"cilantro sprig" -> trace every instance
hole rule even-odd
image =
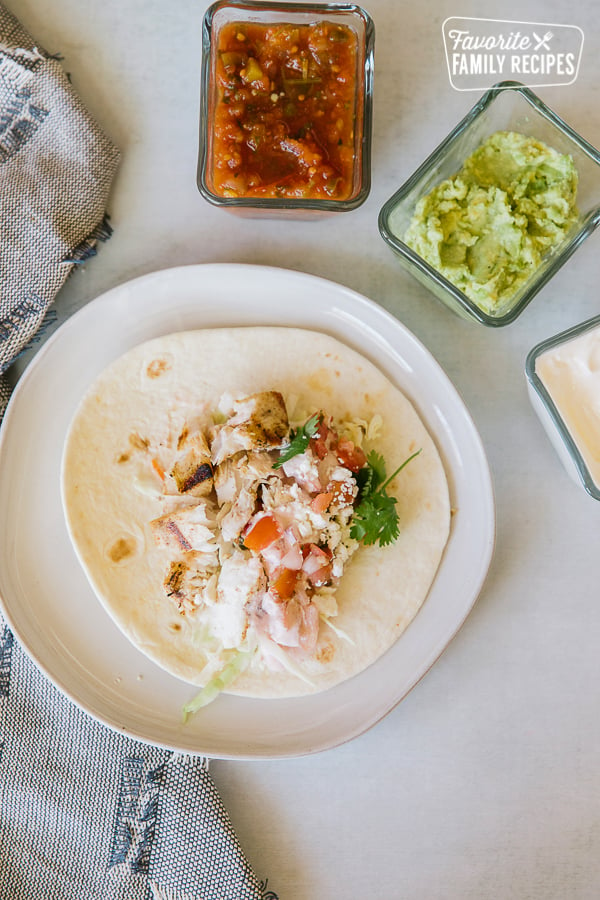
[[[374,451],[370,452],[367,457],[367,465],[360,470],[357,476],[359,487],[358,504],[353,515],[350,536],[366,545],[372,545],[376,543],[383,547],[392,543],[398,538],[400,531],[398,514],[396,509],[397,499],[387,493],[387,487],[405,466],[421,452],[420,448],[405,460],[390,477],[386,479],[386,466],[383,457]]]
[[[317,433],[321,418],[321,413],[316,413],[303,425],[296,430],[291,432],[291,439],[287,448],[283,451],[278,459],[273,464],[273,468],[279,468],[286,462],[295,456],[304,453],[308,446],[312,437]]]

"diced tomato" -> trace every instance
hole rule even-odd
[[[331,582],[332,575],[331,566],[329,564],[321,567],[309,575],[309,581],[316,587],[324,586]]]
[[[352,485],[349,480],[331,480],[327,486],[327,492],[332,494],[332,502],[333,502],[339,505],[350,505],[354,503],[355,494],[352,488]]]
[[[333,492],[323,492],[318,494],[313,499],[310,504],[311,508],[315,513],[320,514],[326,511],[330,504],[333,498]]]
[[[314,544],[309,544],[309,550],[303,564],[303,569],[312,584],[318,587],[326,584],[331,581],[331,556],[326,551]]]
[[[275,578],[271,581],[270,588],[273,593],[281,600],[288,600],[293,596],[297,583],[300,571],[283,568],[277,573]]]
[[[353,472],[357,472],[366,465],[366,456],[362,449],[354,444],[354,442],[347,440],[340,440],[337,447],[336,453],[338,461],[344,466]]]
[[[321,460],[324,459],[328,452],[328,449],[326,441],[320,438],[313,438],[310,443],[310,447],[317,458]]]
[[[318,459],[324,459],[327,454],[331,444],[331,440],[335,437],[335,433],[328,427],[323,416],[321,416],[318,428],[310,443],[311,449]]]
[[[317,430],[316,430],[314,437],[315,439],[319,439],[326,440],[329,434],[333,434],[331,430],[328,426],[324,416],[321,411]]]
[[[332,557],[332,552],[328,547],[323,548],[313,543],[306,543],[302,545],[302,554],[305,561],[311,555],[311,561],[308,565],[307,571],[310,570],[310,567],[315,568],[321,564],[327,563]],[[313,563],[316,559],[317,564]]]
[[[282,529],[274,517],[269,514],[265,514],[256,519],[243,536],[243,543],[246,548],[253,551],[258,552],[269,546],[281,537],[282,533]]]

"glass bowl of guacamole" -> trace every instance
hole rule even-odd
[[[379,232],[411,273],[453,312],[489,326],[503,326],[513,321],[600,222],[600,153],[553,112],[531,90],[516,82],[503,82],[486,92],[458,125],[398,191],[382,207],[379,217]]]

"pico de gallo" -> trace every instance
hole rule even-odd
[[[165,598],[182,616],[191,616],[220,648],[223,664],[238,661],[226,670],[232,679],[257,651],[266,667],[298,671],[297,663],[318,653],[318,635],[322,623],[336,631],[336,589],[350,559],[361,544],[389,544],[398,537],[396,498],[387,494],[386,486],[412,457],[386,479],[384,458],[362,445],[377,439],[382,420],[336,422],[322,409],[290,425],[285,399],[278,391],[265,391],[238,399],[225,395],[216,414],[217,422],[203,427],[189,420],[158,447],[147,447],[147,475],[154,479],[165,511],[149,523],[157,547],[165,549]],[[198,704],[213,696],[218,682],[210,681],[208,693],[203,693]],[[221,690],[224,668],[215,672]]]

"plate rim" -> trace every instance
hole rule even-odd
[[[55,344],[66,341],[101,307],[124,297],[127,304],[132,300],[126,294],[152,282],[183,276],[201,276],[209,271],[241,275],[252,271],[252,277],[295,278],[310,283],[320,283],[324,290],[343,295],[383,323],[388,323],[394,332],[403,336],[424,359],[460,411],[470,433],[472,447],[479,459],[480,468],[478,474],[486,487],[482,502],[487,526],[482,554],[469,599],[453,627],[411,680],[411,685],[386,708],[346,734],[320,744],[309,743],[300,750],[241,753],[237,752],[207,753],[204,749],[191,750],[185,747],[184,752],[224,759],[266,759],[299,757],[339,746],[365,733],[389,714],[425,676],[457,635],[475,605],[487,578],[494,553],[496,537],[496,509],[493,481],[483,442],[467,407],[454,384],[424,343],[395,316],[379,304],[353,289],[326,278],[294,269],[256,264],[219,262],[215,263],[196,263],[154,270],[117,284],[93,298],[69,316],[41,346],[22,374],[8,403],[0,432],[0,461],[10,438],[10,425],[18,410],[29,384],[44,365]],[[120,725],[82,702],[81,698],[39,660],[27,636],[16,626],[0,584],[0,609],[8,625],[28,656],[58,690],[88,715],[110,728],[142,742],[176,751],[182,751],[182,747],[175,742],[167,743],[137,729]],[[324,330],[323,323],[298,325],[272,321],[278,325]],[[447,471],[448,461],[442,456],[448,481],[453,473]],[[436,446],[440,449],[439,435],[432,434]],[[422,417],[422,411],[409,394],[409,398]],[[130,347],[148,338],[134,341],[130,336]],[[340,340],[347,343],[347,339],[327,330]],[[236,323],[229,322],[225,327],[236,327]],[[428,421],[427,426],[431,434],[431,425]],[[209,325],[197,327],[220,327]]]

